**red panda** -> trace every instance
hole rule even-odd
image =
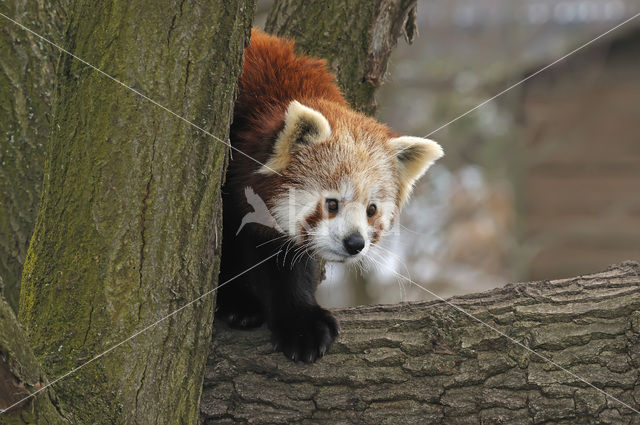
[[[323,60],[294,53],[294,41],[268,35],[254,29],[246,49],[230,133],[231,146],[244,154],[235,153],[230,161],[223,190],[223,242],[220,282],[234,279],[219,289],[216,316],[233,327],[244,328],[259,326],[265,322],[271,331],[274,346],[294,361],[312,362],[324,355],[338,334],[339,326],[332,314],[318,305],[314,295],[318,272],[317,259],[352,263],[362,260],[397,218],[400,209],[407,200],[415,182],[443,153],[441,147],[431,140],[394,134],[387,126],[350,108]],[[253,267],[275,252],[279,253],[269,261]]]

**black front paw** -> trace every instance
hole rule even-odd
[[[219,302],[216,308],[215,315],[218,319],[222,320],[232,328],[245,329],[257,327],[261,326],[264,322],[264,316],[259,305],[248,297],[240,302]]]
[[[339,332],[339,324],[330,312],[320,307],[316,306],[295,314],[280,317],[272,323],[272,339],[276,349],[281,351],[289,358],[294,361],[302,361],[310,363],[323,356],[332,344]]]

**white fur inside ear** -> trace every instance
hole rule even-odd
[[[289,105],[285,114],[283,129],[278,136],[273,147],[273,154],[264,166],[259,169],[259,172],[263,174],[270,174],[278,171],[284,168],[288,165],[291,154],[294,150],[310,144],[325,140],[331,136],[331,128],[329,123],[325,117],[321,113],[294,100]]]
[[[402,183],[402,187],[400,192],[401,204],[405,202],[408,198],[415,182],[422,176],[433,163],[444,155],[442,147],[433,140],[409,136],[402,136],[395,138],[389,139],[389,143],[395,151],[399,166]]]

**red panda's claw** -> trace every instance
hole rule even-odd
[[[275,323],[272,329],[273,342],[276,349],[282,351],[286,357],[296,362],[301,361],[312,363],[324,356],[336,338],[339,324],[330,312],[317,305],[302,313],[298,312],[297,317],[283,317]]]

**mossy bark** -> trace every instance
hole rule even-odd
[[[43,174],[45,150],[49,134],[50,115],[55,79],[55,67],[59,54],[58,50],[0,16],[0,276],[4,277],[0,291],[17,313],[19,288],[23,265],[35,221],[40,196]],[[43,36],[57,43],[61,42],[65,20],[66,0],[53,1],[37,0],[13,0],[0,2],[1,13],[26,25]]]
[[[637,413],[452,307],[440,301],[343,309],[335,312],[342,325],[341,335],[326,356],[314,365],[294,364],[272,348],[266,329],[244,332],[230,330],[222,324],[216,324],[213,346],[208,362],[201,408],[203,424],[233,424],[250,422],[254,424],[448,424],[637,424]],[[515,284],[484,293],[452,298],[450,302],[634,408],[640,407],[640,264],[630,262],[611,267],[605,272],[563,280]]]
[[[317,0],[304,1],[296,0],[276,0],[267,20],[265,29],[270,33],[295,39],[298,50],[307,54],[327,59],[329,67],[336,75],[340,86],[350,104],[356,109],[372,116],[376,108],[374,96],[375,89],[382,84],[389,57],[398,38],[402,35],[410,42],[416,32],[415,21],[417,0],[335,0],[331,1]]]
[[[19,317],[45,373],[51,380],[78,366],[215,287],[219,264],[221,213],[220,191],[228,147],[70,56],[62,55],[58,66],[52,132],[47,153],[41,204],[24,267]],[[252,0],[193,2],[120,1],[100,2],[77,0],[72,3],[64,45],[67,50],[223,140],[227,140],[236,80],[241,68],[242,51],[248,39],[254,4]],[[78,423],[167,424],[197,422],[203,370],[210,340],[215,296],[209,296],[184,309],[54,385],[61,406],[68,406],[69,420]]]
[[[42,388],[47,382],[41,371],[39,364],[32,351],[12,309],[6,301],[0,295],[0,412],[18,403],[30,394]],[[58,408],[55,393],[51,390],[34,400],[30,400],[16,406],[6,413],[0,413],[0,425],[14,425],[44,423],[60,425],[69,423]]]

